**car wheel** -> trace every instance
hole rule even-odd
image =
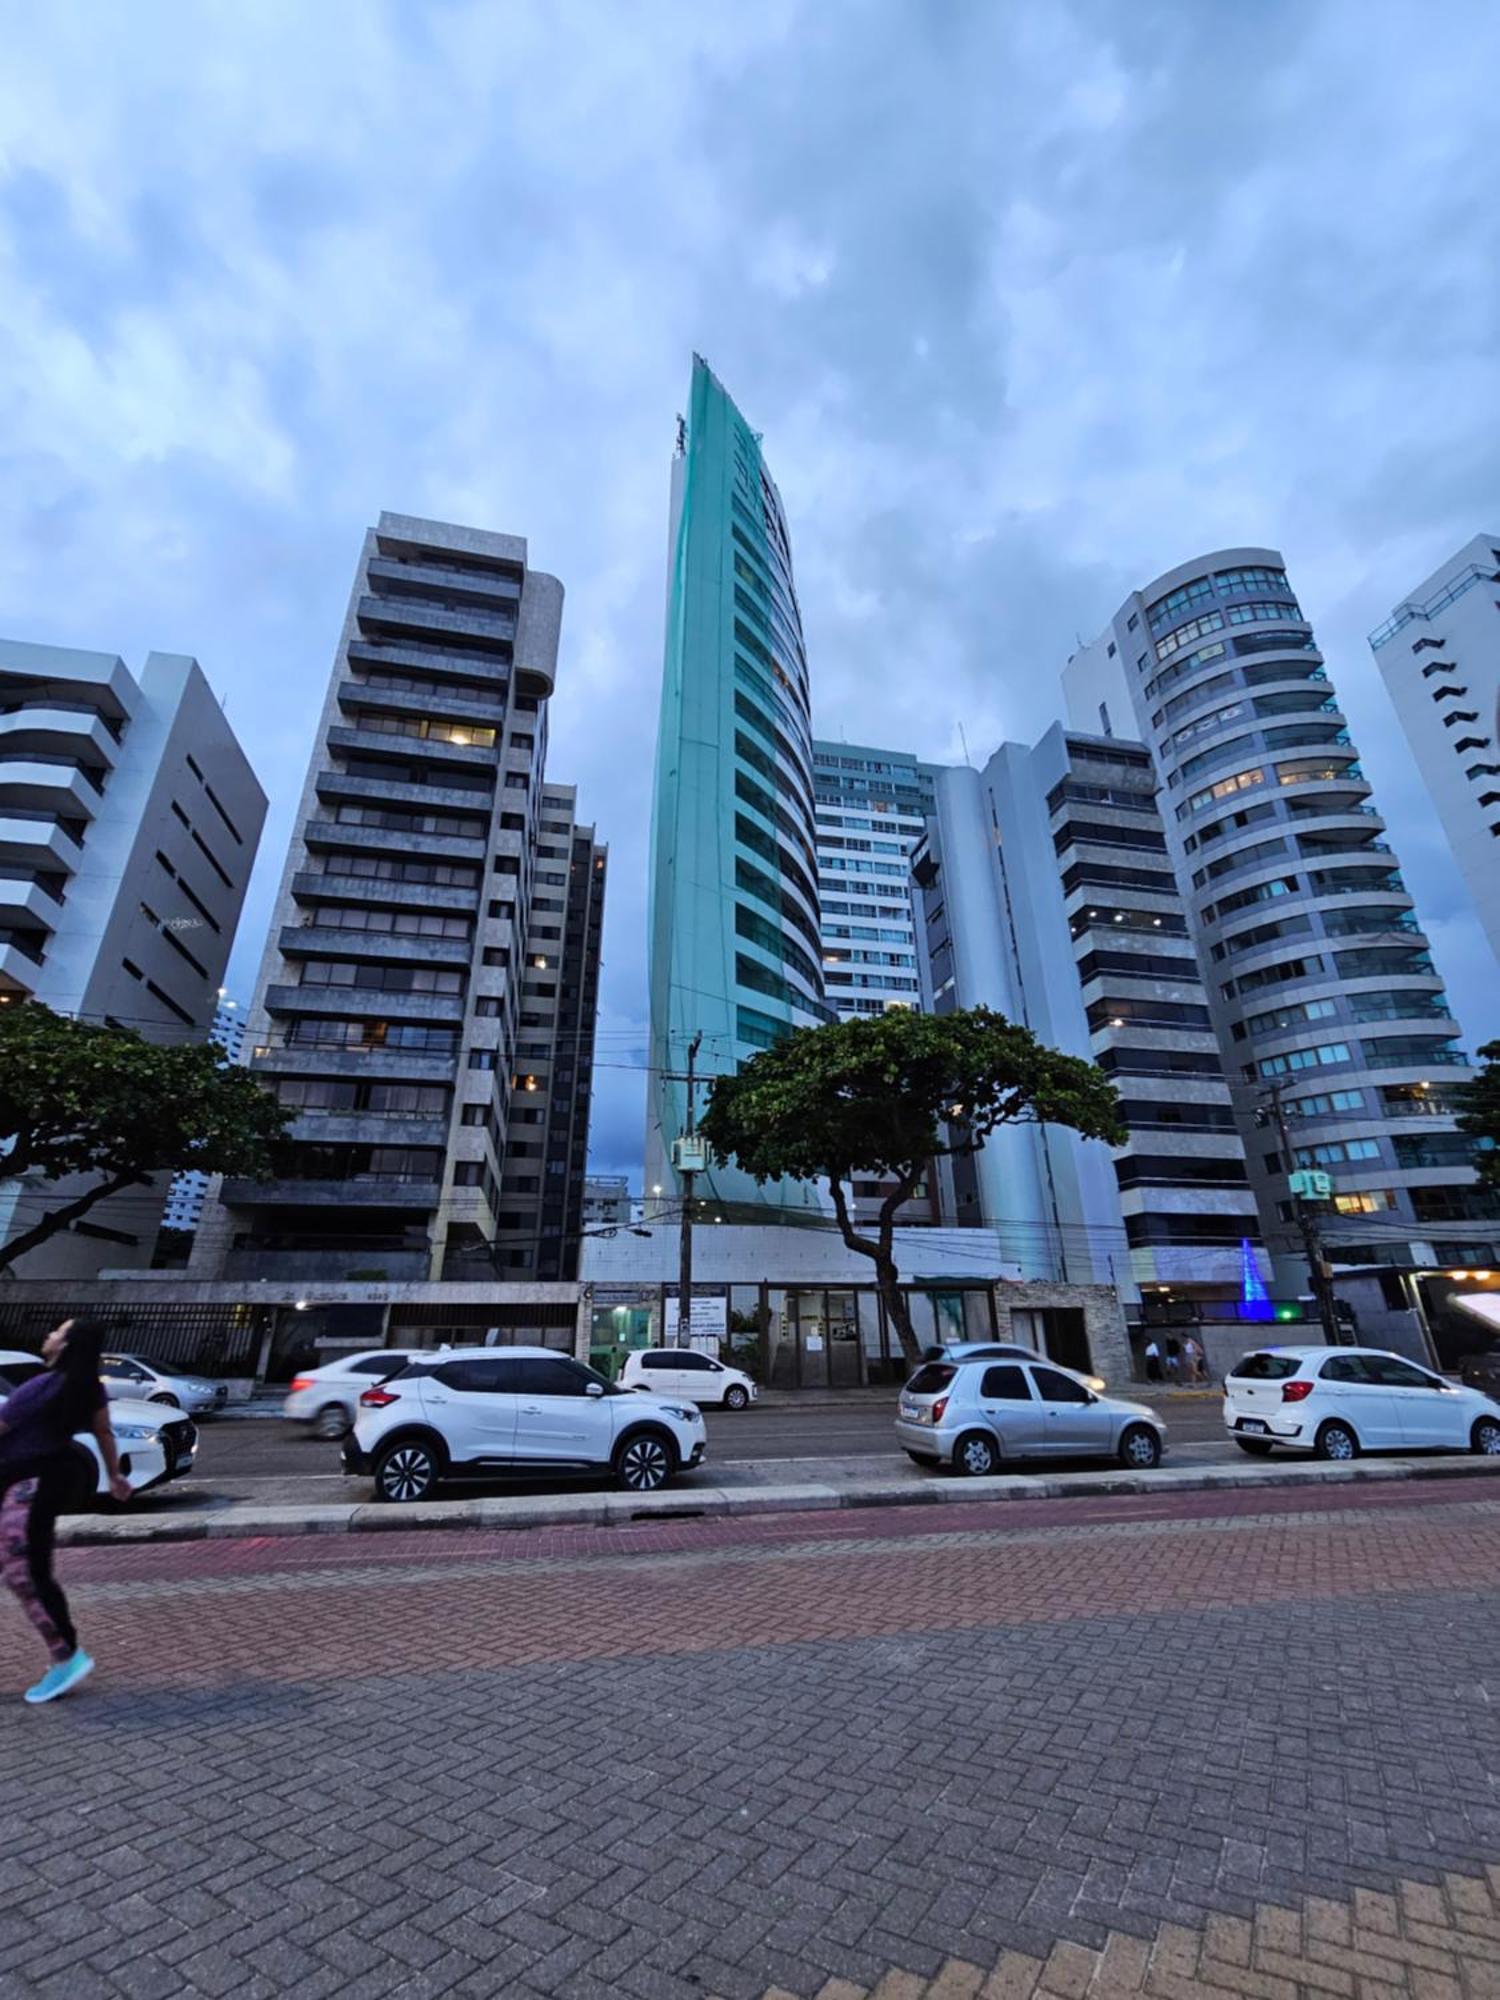
[[[312,1421],[312,1432],[317,1439],[336,1440],[341,1438],[352,1428],[348,1413],[341,1404],[331,1402],[318,1411]]]
[[[148,1400],[154,1404],[166,1405],[176,1409],[181,1408],[180,1401],[175,1394],[165,1391],[159,1391],[152,1394]]]
[[[432,1497],[441,1476],[441,1466],[436,1448],[419,1439],[407,1439],[394,1442],[377,1455],[374,1467],[375,1493],[380,1500],[388,1502],[416,1502]]]
[[[1117,1454],[1121,1464],[1133,1469],[1151,1469],[1159,1464],[1162,1453],[1161,1441],[1157,1432],[1143,1423],[1128,1427],[1120,1441]]]
[[[1358,1457],[1360,1448],[1359,1442],[1351,1427],[1340,1421],[1329,1421],[1323,1425],[1318,1433],[1314,1449],[1317,1457],[1325,1460],[1348,1461]]]
[[[975,1431],[965,1434],[955,1446],[953,1461],[954,1470],[964,1476],[972,1477],[989,1476],[998,1471],[1000,1464],[1000,1450],[994,1439],[988,1433]]]
[[[1481,1455],[1500,1455],[1500,1418],[1482,1417],[1473,1424],[1470,1440],[1470,1450]]]
[[[633,1492],[650,1492],[662,1487],[673,1474],[674,1456],[671,1446],[660,1434],[645,1431],[627,1439],[616,1452],[613,1467],[616,1483]]]
[[[1249,1438],[1236,1436],[1234,1442],[1241,1451],[1253,1456],[1264,1457],[1269,1456],[1273,1448],[1271,1441],[1263,1438]]]
[[[726,1390],[723,1400],[724,1408],[737,1411],[742,1410],[748,1405],[749,1399],[747,1390],[741,1385],[735,1384]]]

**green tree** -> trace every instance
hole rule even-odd
[[[1461,1108],[1457,1121],[1459,1131],[1482,1143],[1475,1155],[1475,1165],[1480,1181],[1491,1188],[1500,1189],[1500,1041],[1493,1041],[1479,1048],[1480,1066],[1471,1082],[1459,1093]]]
[[[0,1006],[0,1135],[0,1185],[25,1179],[49,1184],[91,1176],[93,1185],[53,1198],[41,1220],[0,1246],[1,1271],[117,1193],[179,1168],[265,1179],[271,1170],[273,1145],[290,1116],[244,1069],[228,1066],[217,1049],[206,1043],[154,1044],[130,1029],[89,1024],[63,1017],[36,1000]]]
[[[751,1058],[737,1073],[714,1079],[699,1130],[717,1154],[735,1161],[759,1183],[782,1177],[827,1180],[844,1243],[874,1261],[877,1284],[909,1364],[920,1357],[894,1254],[895,1215],[935,1158],[976,1153],[1000,1126],[1022,1122],[1050,1123],[1117,1145],[1125,1138],[1115,1088],[1093,1063],[1046,1048],[1026,1029],[985,1008],[936,1017],[898,1009],[875,1017],[801,1030]],[[892,1177],[870,1233],[854,1226],[846,1183],[865,1175]]]

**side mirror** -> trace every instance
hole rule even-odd
[[[590,1381],[585,1386],[585,1392],[586,1396],[597,1398],[603,1396],[605,1392],[604,1385],[597,1382]]]

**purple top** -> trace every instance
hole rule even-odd
[[[47,1368],[13,1391],[0,1407],[0,1422],[6,1427],[0,1434],[0,1479],[12,1475],[22,1468],[38,1465],[67,1447],[76,1426],[69,1422],[65,1378],[58,1370]],[[98,1386],[90,1416],[107,1406],[107,1396],[101,1382]]]

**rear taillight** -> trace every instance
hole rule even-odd
[[[1314,1385],[1311,1379],[1288,1380],[1282,1384],[1282,1401],[1289,1403],[1301,1402],[1312,1392]]]
[[[400,1400],[399,1396],[387,1387],[378,1385],[365,1390],[359,1397],[360,1407],[368,1409],[382,1409]]]
[[[931,1408],[930,1421],[935,1425],[941,1421],[950,1400],[948,1396],[944,1396],[935,1400]]]
[[[316,1385],[314,1378],[310,1376],[298,1376],[293,1378],[290,1384],[290,1392],[294,1393],[313,1389]]]

